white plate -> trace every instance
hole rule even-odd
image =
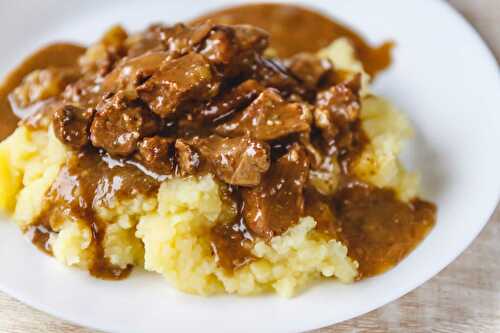
[[[242,298],[233,296],[204,298],[179,293],[168,286],[159,276],[138,272],[123,282],[106,282],[90,278],[87,273],[63,267],[50,258],[38,252],[12,224],[0,223],[0,289],[28,304],[57,316],[82,325],[115,332],[185,331],[190,332],[279,332],[302,331],[332,324],[368,312],[405,294],[433,276],[456,258],[473,240],[487,221],[497,202],[500,191],[500,84],[498,66],[489,51],[471,27],[444,2],[415,0],[411,1],[390,0],[364,1],[343,0],[323,2],[304,1],[350,24],[375,43],[388,38],[397,40],[394,65],[376,82],[375,91],[388,97],[409,114],[417,129],[417,137],[409,155],[412,166],[422,171],[426,196],[439,204],[438,223],[428,238],[406,259],[397,267],[384,275],[351,285],[323,283],[290,300],[273,297]],[[0,75],[4,74],[24,56],[44,43],[60,39],[89,42],[97,38],[111,23],[122,22],[130,29],[141,29],[149,22],[160,21],[172,22],[190,18],[210,8],[219,7],[230,1],[196,0],[144,2],[143,1],[20,1],[1,1],[0,6]]]

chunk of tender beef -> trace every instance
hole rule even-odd
[[[146,138],[138,144],[138,152],[136,155],[136,159],[140,161],[145,166],[152,171],[161,175],[171,174],[174,170],[174,140],[170,138],[165,138],[158,136]]]
[[[206,122],[219,121],[226,118],[242,108],[246,107],[251,101],[257,97],[259,93],[263,91],[264,87],[254,80],[247,80],[234,88],[218,96],[213,100],[202,106],[199,110],[195,111],[197,117]]]
[[[97,106],[97,111],[91,126],[91,141],[95,147],[103,148],[112,155],[123,156],[128,156],[134,152],[137,148],[137,143],[144,137],[153,135],[161,129],[161,120],[141,104],[134,102],[130,102],[120,93],[118,93],[110,99],[104,101]]]
[[[269,38],[268,34],[264,31],[258,28],[244,25],[238,26],[217,26],[217,29],[224,29],[233,33],[225,33],[231,36],[231,45],[226,40],[223,45],[222,41],[214,44],[218,47],[212,49],[219,50],[224,44],[225,56],[224,61],[213,61],[217,64],[222,64],[225,66],[218,66],[219,71],[227,78],[231,78],[240,76],[247,77],[251,77],[257,64],[261,62],[263,52],[267,47]],[[206,42],[212,42],[208,38]]]
[[[163,118],[170,117],[174,115],[184,106],[190,102],[207,100],[217,94],[219,84],[212,73],[211,66],[202,55],[191,53],[175,60],[165,62],[158,71],[155,72],[151,78],[142,85],[138,87],[138,91],[140,98],[147,102],[151,110]]]
[[[181,175],[184,176],[195,174],[201,165],[201,158],[199,152],[192,147],[187,140],[179,139],[175,143],[175,147],[178,170]]]
[[[254,26],[248,25],[235,25],[231,26],[234,30],[241,51],[242,50],[252,50],[258,53],[262,53],[268,47],[269,43],[269,34],[264,30]]]
[[[195,48],[195,51],[207,57],[212,64],[223,65],[218,67],[226,76],[233,77],[244,70],[255,57],[256,54],[261,54],[268,45],[268,34],[264,31],[258,28],[244,25],[236,26],[214,25],[208,35],[199,46]]]
[[[206,38],[212,29],[213,24],[203,24],[194,26],[190,26],[180,23],[172,26],[157,24],[151,26],[143,32],[132,36],[127,40],[128,48],[128,56],[133,57],[144,54],[149,51],[164,51],[168,53],[170,59],[179,57],[193,50],[192,49]]]
[[[335,143],[337,137],[341,132],[346,130],[349,125],[358,119],[361,106],[359,93],[360,85],[360,77],[359,75],[351,81],[333,86],[326,90],[319,92],[316,99],[316,107],[314,111],[314,121],[316,126],[321,130],[323,138],[327,143],[331,144]]]
[[[218,178],[227,183],[232,185],[247,186],[254,186],[260,183],[262,175],[269,169],[270,163],[269,147],[266,143],[247,137],[227,138],[223,138],[213,135],[206,138],[195,138],[189,141],[177,140],[175,147],[176,147],[179,167],[182,174],[192,174],[198,171],[209,171],[215,174]]]
[[[85,76],[75,82],[67,85],[62,95],[65,102],[69,104],[73,104],[83,108],[94,108],[98,104],[102,97],[101,85],[96,81],[96,77],[92,76]]]
[[[310,162],[309,183],[311,185],[320,193],[324,195],[331,195],[335,193],[340,183],[341,177],[341,169],[336,155],[328,154],[325,150],[329,149],[328,145],[325,147],[320,132],[316,130],[309,133],[301,133],[298,139],[299,141],[306,151]]]
[[[285,63],[291,73],[303,83],[307,86],[308,89],[316,89],[320,82],[324,77],[333,73],[333,65],[329,60],[320,58],[314,54],[308,53],[299,53],[288,59]]]
[[[204,55],[211,63],[216,66],[219,73],[227,78],[233,78],[245,73],[251,72],[253,64],[257,56],[262,54],[268,43],[268,34],[264,31],[258,28],[244,25],[238,26],[214,25],[210,25],[210,30],[204,38],[198,38],[199,44],[192,43],[191,51]]]
[[[244,186],[254,186],[260,183],[262,174],[269,169],[270,163],[269,146],[264,142],[247,137],[224,138],[213,135],[209,137],[201,139],[196,138],[192,141],[191,145],[199,152],[202,159],[214,174],[223,181],[229,184]]]
[[[337,160],[335,156],[325,156],[321,164],[310,171],[309,178],[309,183],[319,192],[324,195],[330,195],[334,194],[337,190],[340,184],[341,180],[341,167]]]
[[[234,58],[239,50],[239,47],[237,43],[234,29],[226,26],[219,26],[213,29],[212,29],[200,47],[199,53],[205,56],[210,62],[218,64],[228,64],[235,59]]]
[[[267,59],[259,55],[255,55],[251,67],[250,77],[255,79],[266,87],[278,89],[280,91],[286,94],[295,93],[302,96],[306,95],[306,91],[295,78],[291,76],[284,64],[275,59]]]
[[[217,127],[215,130],[218,134],[225,136],[236,136],[247,135],[260,140],[273,140],[293,133],[309,131],[312,116],[309,107],[303,103],[286,103],[274,89],[266,89],[244,111],[233,119]]]
[[[216,25],[209,23],[199,25],[187,26],[183,24],[168,26],[157,25],[151,27],[143,33],[129,38],[129,56],[136,56],[152,50],[165,52],[170,60],[181,57],[192,52],[203,55],[211,64],[216,65],[219,72],[226,77],[235,77],[245,71],[251,71],[251,64],[256,54],[261,54],[268,44],[268,35],[264,30],[249,26],[236,26]]]
[[[198,45],[209,35],[213,28],[213,24],[208,23],[192,26],[187,26],[181,23],[164,29],[161,36],[162,38],[162,42],[166,47],[166,51],[170,53],[174,57],[185,55],[194,49],[194,47]]]
[[[213,135],[206,138],[195,138],[191,140],[186,140],[178,139],[175,144],[178,167],[181,175],[187,175],[194,174],[201,171],[208,171],[212,172],[223,181],[229,184],[244,186],[255,186],[260,182],[262,174],[268,170],[270,164],[269,147],[266,143],[246,137],[228,138],[224,138]]]
[[[216,25],[209,23],[204,24],[189,26],[182,24],[178,24],[171,26],[156,25],[151,27],[143,33],[135,36],[130,41],[129,55],[136,56],[151,50],[161,50],[167,53],[169,58],[172,59],[182,56],[192,51],[205,55],[213,64],[229,64],[240,51],[251,48],[256,48],[265,43],[262,38],[268,34],[259,29],[248,27],[237,27],[220,25]]]
[[[89,108],[81,108],[71,105],[60,105],[55,111],[53,115],[53,126],[56,137],[62,142],[76,149],[82,148],[89,143],[89,129],[93,115],[93,109]]]
[[[305,132],[298,135],[298,140],[305,149],[308,155],[309,160],[311,165],[311,168],[315,169],[320,166],[323,161],[324,157],[322,152],[319,147],[316,147],[315,143],[311,142],[311,137],[318,132],[314,133]]]
[[[273,163],[268,173],[263,177],[262,181],[257,187],[249,189],[242,189],[243,199],[243,215],[245,219],[246,226],[256,235],[268,239],[276,235],[282,234],[291,226],[297,223],[304,210],[304,200],[303,191],[308,177],[309,165],[306,153],[300,145],[294,144],[287,154],[286,154]]]
[[[115,92],[122,89],[131,90],[135,88],[143,83],[154,74],[155,71],[159,69],[162,63],[167,57],[167,52],[152,52],[133,58],[125,58],[117,64],[113,71],[106,76],[102,84],[102,91],[107,93],[110,92]]]

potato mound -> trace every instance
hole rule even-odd
[[[257,260],[230,275],[217,265],[206,234],[218,219],[223,206],[220,200],[218,186],[211,176],[206,176],[200,179],[178,179],[167,182],[161,186],[158,196],[159,207],[154,213],[141,217],[138,223],[136,236],[142,239],[145,246],[145,268],[163,275],[178,288],[184,291],[200,294],[208,294],[224,290],[229,293],[250,294],[273,290],[284,296],[291,296],[301,287],[309,281],[322,275],[327,277],[334,276],[345,282],[351,282],[357,274],[357,264],[347,257],[347,249],[341,244],[335,241],[325,241],[317,237],[312,230],[316,223],[312,218],[302,218],[299,224],[280,236],[274,237],[268,245],[262,241],[257,242],[252,251]]]
[[[230,274],[217,265],[209,240],[209,230],[214,224],[226,221],[231,217],[221,199],[219,185],[210,174],[203,177],[177,178],[163,182],[156,196],[150,197],[139,196],[122,202],[113,201],[109,206],[97,208],[98,217],[109,224],[103,242],[105,255],[113,265],[124,268],[128,265],[139,266],[162,275],[175,287],[185,292],[206,295],[223,292],[247,295],[273,291],[285,297],[291,297],[312,281],[325,277],[334,277],[345,283],[352,282],[357,275],[358,264],[348,257],[346,247],[338,241],[326,239],[314,230],[316,223],[312,217],[303,217],[297,225],[268,242],[257,241],[251,251],[256,260]],[[68,158],[69,151],[57,140],[52,131],[34,131],[21,126],[5,141],[0,144],[0,210],[11,216],[21,228],[26,229],[44,209],[44,195],[55,179],[61,167]],[[393,187],[403,200],[415,196],[419,184],[416,175],[406,173],[397,158],[403,140],[412,135],[408,122],[389,102],[370,94],[365,85],[362,107],[363,127],[372,141],[354,166],[359,178],[381,187]],[[56,259],[66,265],[88,268],[91,255],[91,229],[84,223],[69,217],[50,236],[49,244]],[[362,70],[349,43],[342,38],[320,54],[331,59],[338,68],[357,72]],[[364,83],[369,82],[366,74]]]

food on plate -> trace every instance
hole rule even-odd
[[[413,133],[407,119],[388,101],[370,91],[372,78],[389,64],[390,43],[374,49],[349,30],[314,12],[288,5],[248,5],[210,14],[188,24],[153,25],[141,32],[130,34],[118,25],[109,29],[100,40],[87,48],[69,44],[55,44],[40,50],[9,75],[0,91],[2,118],[22,117],[15,131],[8,120],[0,128],[5,139],[0,145],[0,207],[39,248],[64,264],[88,270],[95,278],[124,279],[135,266],[163,275],[175,288],[195,294],[234,293],[245,295],[274,291],[283,296],[292,296],[318,279],[332,278],[348,283],[386,271],[403,259],[426,235],[435,223],[436,206],[418,198],[418,176],[405,170],[398,158],[403,143]],[[294,35],[297,22],[301,22],[301,30]]]

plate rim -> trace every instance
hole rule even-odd
[[[418,281],[408,287],[404,288],[396,293],[397,295],[381,301],[371,303],[362,310],[355,311],[351,315],[340,321],[332,323],[327,319],[321,321],[320,326],[313,324],[307,329],[316,329],[340,323],[365,314],[392,302],[400,298],[424,284],[437,275],[444,269],[457,260],[472,243],[483,230],[487,223],[490,222],[492,216],[499,203],[500,197],[500,187],[499,185],[496,201],[485,213],[488,217],[483,221],[478,219],[476,232],[470,236],[470,241],[463,243],[460,250],[456,254],[450,261],[435,268],[433,273],[429,273],[422,281]],[[54,317],[79,326],[104,331],[114,332],[116,329],[108,325],[96,326],[94,322],[90,323],[81,321],[80,319],[65,315],[48,305],[29,298],[29,296],[5,285],[0,281],[0,290],[8,295],[33,308],[48,314]],[[460,21],[461,25],[472,33],[477,43],[474,47],[482,46],[484,58],[482,60],[486,61],[486,59],[498,68],[498,63],[495,56],[488,43],[482,37],[473,25],[453,6],[444,0],[433,0],[442,6],[446,7],[449,13],[454,16],[454,19]],[[291,2],[289,1],[265,1],[268,2]],[[308,4],[306,5],[315,8],[314,4]],[[225,3],[221,1],[221,4]]]

